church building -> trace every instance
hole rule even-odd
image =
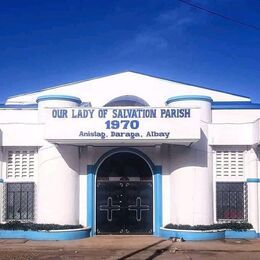
[[[168,224],[206,225],[233,221],[251,223],[256,231],[260,233],[260,108],[260,104],[252,103],[249,97],[132,72],[124,72],[103,77],[61,85],[15,96],[9,97],[4,104],[0,105],[0,223],[16,220],[26,222],[64,224],[80,224],[91,229],[91,235],[108,234],[149,234],[159,236],[161,228]]]

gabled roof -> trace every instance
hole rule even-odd
[[[126,95],[135,95],[147,101],[150,105],[157,106],[163,105],[168,98],[173,96],[194,94],[211,96],[214,101],[222,102],[231,101],[229,102],[236,101],[237,102],[250,101],[250,98],[232,93],[217,90],[213,89],[172,80],[153,76],[132,71],[128,71],[100,77],[65,84],[43,89],[39,91],[9,97],[6,104],[26,104],[35,103],[38,96],[44,95],[57,94],[73,95],[79,97],[83,101],[90,101],[95,106],[101,106],[113,99],[119,96]]]

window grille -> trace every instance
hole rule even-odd
[[[244,177],[244,155],[243,151],[216,151],[216,158],[215,162],[216,170],[216,176],[217,178],[238,177]]]
[[[33,178],[35,174],[35,156],[36,154],[34,150],[16,150],[14,151],[8,151],[7,164],[7,179],[11,179],[24,178],[22,179],[29,178]]]
[[[219,221],[223,221],[227,220],[229,221],[234,220],[238,221],[239,220],[244,221],[242,220],[247,220],[248,199],[247,198],[247,184],[243,182],[216,182],[216,203],[217,207],[216,212],[218,222]]]
[[[12,220],[29,221],[33,221],[34,217],[34,198],[35,192],[34,183],[30,182],[24,182],[22,183],[5,183],[4,188],[4,219],[7,221]]]

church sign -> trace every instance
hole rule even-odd
[[[199,108],[173,108],[166,107],[162,108],[140,107],[130,107],[124,108],[112,107],[110,108],[52,108],[46,109],[46,120],[45,139],[50,140],[75,140],[104,141],[111,140],[115,141],[152,140],[159,140],[169,142],[174,141],[198,140],[200,136]]]

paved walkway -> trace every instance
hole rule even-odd
[[[38,259],[46,259],[50,260],[59,259],[77,259],[89,259],[93,260],[98,259],[116,259],[120,260],[131,259],[204,259],[224,259],[228,260],[251,259],[260,259],[260,240],[224,240],[201,242],[174,242],[151,236],[97,236],[97,237],[79,240],[69,241],[37,241],[4,239],[0,240],[0,259],[17,259],[21,260]]]

